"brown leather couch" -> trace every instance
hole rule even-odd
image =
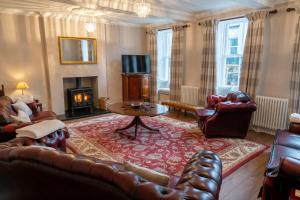
[[[293,199],[295,189],[300,190],[300,128],[299,124],[291,124],[288,131],[284,130],[278,130],[276,133],[275,138],[270,155],[268,163],[266,167],[265,176],[262,189],[261,194],[263,200],[286,200]]]
[[[207,97],[207,107],[204,109],[197,109],[196,114],[198,118],[198,122],[199,126],[203,132],[206,137],[233,137],[242,138],[246,137],[253,112],[256,111],[256,104],[248,95],[243,92],[239,92],[229,93],[226,97],[213,95]]]
[[[206,151],[200,152],[194,155],[186,165],[182,174],[175,186],[171,187],[164,187],[148,181],[134,173],[125,169],[121,163],[110,162],[73,154],[67,154],[57,151],[53,151],[37,147],[24,147],[25,139],[17,138],[9,142],[0,144],[0,200],[13,200],[18,199],[27,200],[44,199],[42,200],[64,199],[82,199],[97,200],[101,199],[114,200],[130,199],[143,200],[194,200],[198,199],[203,200],[213,200],[219,198],[219,193],[222,180],[222,164],[220,158],[212,152]]]
[[[16,111],[13,109],[12,105],[12,101],[9,97],[5,96],[1,96],[3,97],[0,97],[0,142],[4,142],[9,140],[15,138],[16,134],[15,130],[22,127],[41,121],[49,119],[56,119],[56,115],[54,112],[48,111],[39,111],[37,107],[36,102],[29,104],[28,105],[31,109],[33,113],[30,117],[32,123],[12,123],[10,119],[10,115],[17,115]]]

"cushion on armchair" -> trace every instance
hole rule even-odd
[[[29,106],[27,104],[19,100],[15,103],[13,104],[12,105],[12,106],[14,109],[18,111],[21,110],[27,114],[29,116],[31,116],[33,113]]]
[[[18,111],[18,116],[11,115],[11,118],[13,122],[19,123],[19,122],[23,123],[27,123],[31,122],[30,118],[29,117],[26,113],[21,110]]]

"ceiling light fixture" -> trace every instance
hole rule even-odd
[[[81,7],[72,9],[73,14],[89,18],[87,22],[85,22],[84,27],[87,32],[91,33],[95,31],[96,29],[96,18],[99,17],[110,14],[110,12],[109,11],[94,9],[96,8],[88,8]]]
[[[151,4],[149,3],[145,0],[136,0],[134,4],[134,11],[138,16],[139,17],[144,18],[148,16],[150,14],[151,10]]]
[[[80,8],[74,8],[72,11],[72,13],[77,15],[84,16],[89,16],[98,17],[110,14],[110,12],[109,11],[96,9],[90,8],[78,7]]]
[[[96,29],[96,23],[94,22],[86,22],[84,25],[85,30],[90,33],[94,32]]]

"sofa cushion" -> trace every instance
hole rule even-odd
[[[10,98],[6,96],[2,96],[1,98],[0,96],[0,125],[5,125],[11,122],[10,116],[12,115],[16,116],[17,115],[14,111],[11,105],[11,103],[12,103]]]
[[[54,112],[50,111],[42,111],[44,112],[40,112],[32,113],[34,114],[30,116],[31,120],[32,121],[36,121],[47,120],[56,119],[56,114]]]

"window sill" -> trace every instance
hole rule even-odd
[[[168,88],[160,88],[159,90],[158,88],[158,93],[161,94],[165,94],[169,95],[170,91],[170,89]]]

